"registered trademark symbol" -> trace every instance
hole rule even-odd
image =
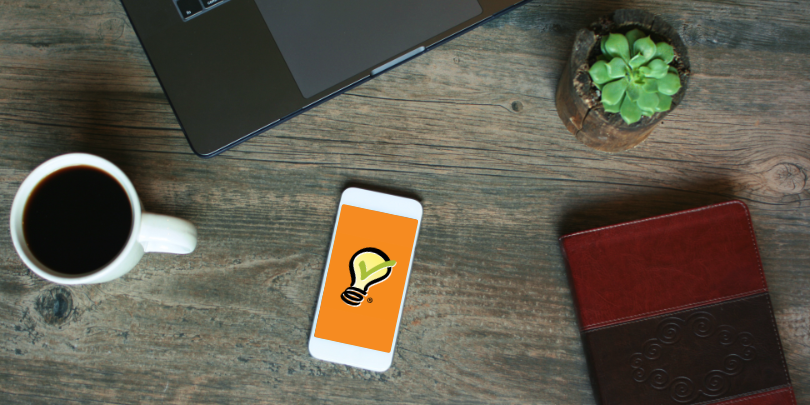
[[[372,303],[373,301],[373,300],[370,296],[367,300],[368,303]]]

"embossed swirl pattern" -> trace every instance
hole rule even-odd
[[[643,344],[641,352],[633,354],[630,361],[632,379],[638,383],[646,383],[655,390],[669,390],[671,398],[675,401],[681,403],[693,402],[702,395],[711,398],[716,398],[726,393],[730,386],[730,378],[742,372],[746,363],[757,357],[757,351],[754,345],[754,336],[747,332],[737,332],[731,325],[718,325],[714,316],[707,312],[695,312],[685,320],[678,317],[669,317],[662,320],[657,327],[656,337],[648,340]],[[730,348],[736,344],[741,347],[741,351],[729,354],[724,359],[720,369],[712,370],[703,376],[695,379],[685,376],[670,377],[669,373],[663,368],[653,368],[650,363],[661,358],[667,347],[676,347],[682,340],[695,339],[713,339],[721,347]]]

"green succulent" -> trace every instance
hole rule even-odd
[[[637,28],[624,35],[615,33],[602,37],[601,46],[602,54],[588,71],[595,85],[601,92],[602,103],[606,112],[619,113],[627,124],[638,122],[642,116],[650,117],[658,112],[670,111],[672,104],[672,98],[682,87],[677,69],[669,65],[675,58],[673,47],[665,42],[656,43]]]

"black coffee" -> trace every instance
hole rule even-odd
[[[121,252],[129,237],[132,225],[132,208],[126,193],[122,186],[109,174],[90,166],[75,166],[56,171],[41,181],[30,195],[24,211],[23,228],[26,242],[33,255],[43,264],[52,270],[71,275],[87,273],[101,268],[110,262]]]

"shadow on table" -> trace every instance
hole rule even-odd
[[[635,194],[629,193],[597,200],[593,199],[579,204],[574,203],[563,215],[557,226],[557,235],[561,236],[572,233],[646,218],[733,200],[737,198],[733,195],[734,185],[730,180],[715,180],[696,183],[677,189],[660,188],[653,191]]]
[[[362,181],[354,180],[349,180],[343,184],[343,190],[353,187],[364,189],[366,190],[389,194],[401,197],[413,199],[421,203],[423,199],[420,195],[416,193],[412,190],[389,187]]]

